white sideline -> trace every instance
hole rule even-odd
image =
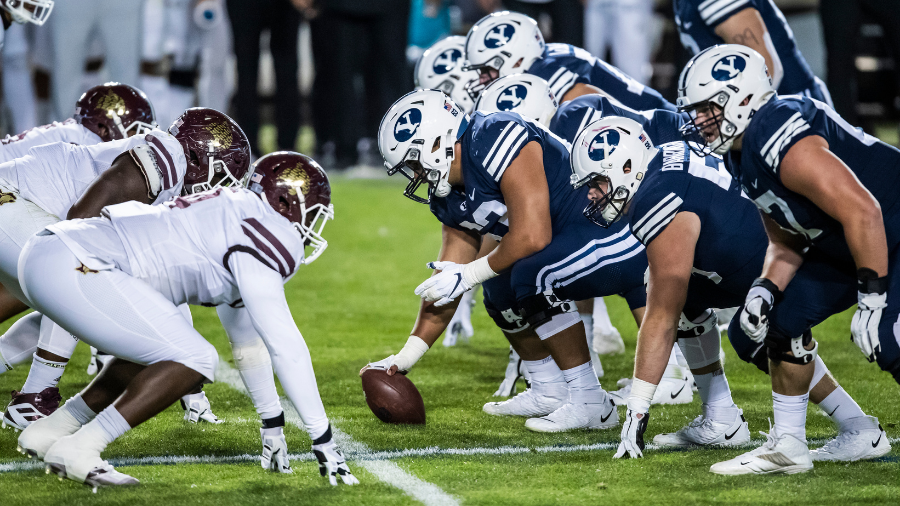
[[[457,498],[447,493],[437,486],[414,476],[404,470],[398,464],[383,459],[373,458],[376,454],[367,446],[352,439],[353,438],[332,425],[333,436],[350,460],[355,460],[356,464],[361,466],[380,480],[400,490],[427,506],[459,506],[461,502]],[[216,373],[216,380],[224,383],[246,395],[249,395],[241,378],[239,372],[228,364],[224,357],[219,359],[219,363]],[[306,430],[293,404],[287,398],[280,398],[285,413],[286,421],[304,430]]]

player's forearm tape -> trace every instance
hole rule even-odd
[[[410,336],[404,347],[395,355],[393,364],[397,366],[399,370],[404,371],[408,370],[429,350],[429,346],[420,338],[416,336]]]
[[[465,265],[462,271],[463,280],[470,286],[473,287],[485,281],[497,276],[498,274],[490,267],[487,255]]]
[[[631,387],[631,392],[627,400],[627,404],[628,408],[637,413],[648,413],[654,395],[658,385],[650,383],[635,377],[632,382]]]

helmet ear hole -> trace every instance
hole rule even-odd
[[[280,196],[278,200],[279,208],[279,209],[275,210],[282,214],[286,214],[287,212],[290,208],[290,203],[284,196]]]
[[[632,169],[632,161],[633,160],[629,159],[624,163],[623,168],[623,172],[626,174],[630,173]]]
[[[431,151],[431,153],[433,153],[437,151],[440,147],[441,142],[441,138],[440,137],[436,137],[433,144]]]
[[[190,149],[189,153],[190,163],[193,165],[199,166],[200,164],[200,160],[195,151]]]

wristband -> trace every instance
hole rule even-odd
[[[274,417],[266,419],[262,419],[263,428],[269,429],[270,428],[283,427],[285,424],[285,418],[283,410],[280,414]]]
[[[394,357],[393,365],[397,365],[399,371],[407,371],[429,350],[429,346],[420,338],[416,336],[410,336],[407,342],[401,350]]]
[[[858,292],[866,294],[882,294],[886,293],[888,286],[888,280],[887,276],[879,277],[874,270],[867,268],[861,268],[857,270],[858,284]]]
[[[767,300],[770,306],[781,301],[783,298],[783,293],[774,282],[766,278],[760,277],[755,280],[751,286],[751,293],[753,289],[758,287],[767,291],[771,294],[772,300]],[[748,293],[748,299],[751,298]]]
[[[497,276],[498,274],[490,267],[487,255],[463,266],[462,273],[463,280],[468,286],[473,287],[485,281]]]
[[[648,413],[652,402],[653,397],[658,386],[635,377],[632,382],[630,395],[627,400],[627,408],[638,413]]]

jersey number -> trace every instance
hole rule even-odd
[[[778,197],[770,190],[769,190],[753,201],[764,213],[771,214],[772,211],[779,210],[793,230],[781,227],[789,232],[800,234],[811,240],[819,236],[823,230],[813,228],[807,229],[800,225],[796,219],[787,203],[782,199]]]

